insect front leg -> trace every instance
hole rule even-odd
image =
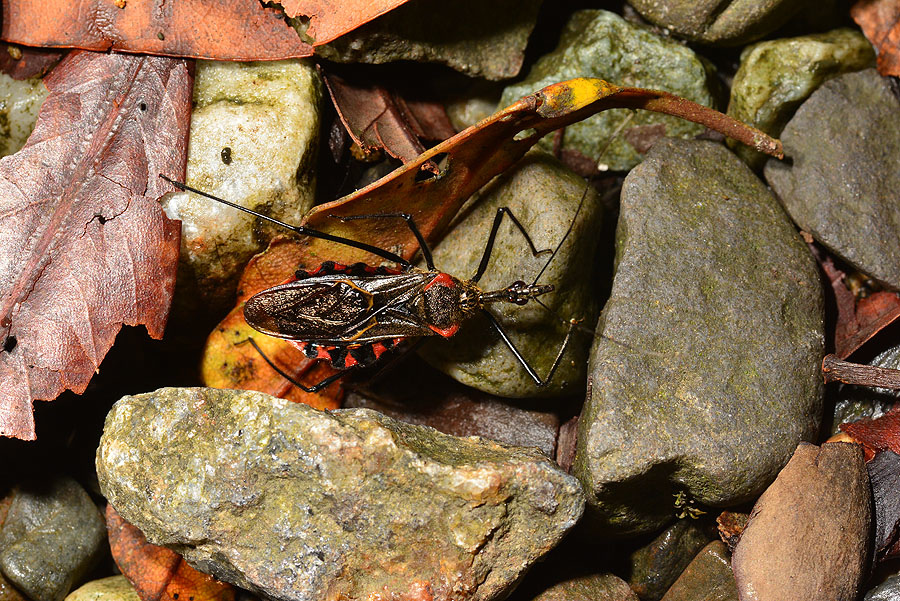
[[[355,215],[343,217],[335,215],[329,215],[329,217],[336,218],[343,222],[364,219],[395,218],[399,218],[405,221],[419,244],[424,259],[429,270],[435,270],[431,249],[425,240],[418,227],[411,215],[407,213],[379,213],[375,214],[371,214]]]
[[[536,371],[523,356],[499,322],[495,316],[488,310],[482,308],[482,311],[487,317],[494,328],[522,366],[533,380],[537,386],[542,387],[549,383],[561,362],[577,322],[574,319],[569,321],[569,325],[566,335],[554,361],[548,373],[544,379],[540,378]]]
[[[517,227],[524,237],[528,244],[534,257],[553,252],[552,249],[537,250],[537,249],[528,233],[523,226],[508,207],[500,207],[497,211],[476,273],[470,281],[474,283],[478,282],[483,275],[488,265],[498,231],[504,215],[508,215],[513,224]]]

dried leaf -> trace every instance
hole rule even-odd
[[[312,56],[313,47],[303,42],[290,24],[286,22],[281,11],[256,0],[180,0],[173,2],[158,0],[86,0],[75,5],[65,0],[6,0],[3,5],[2,38],[6,41],[33,46],[76,48],[99,51],[113,50],[161,55],[242,61],[279,59]],[[67,16],[63,18],[47,18],[51,14]]]
[[[123,324],[145,324],[151,336],[161,338],[170,305],[179,250],[180,224],[166,218],[156,200],[168,189],[157,173],[184,174],[192,79],[185,61],[164,58],[79,52],[71,54],[43,81],[51,92],[41,109],[34,131],[22,151],[0,160],[0,339],[0,434],[34,440],[33,399],[50,400],[67,388],[80,393],[84,390]]]
[[[107,505],[106,518],[112,556],[122,573],[131,583],[142,601],[170,601],[190,599],[194,601],[235,601],[235,589],[230,584],[219,582],[210,576],[197,571],[185,562],[182,557],[172,550],[149,543],[140,530],[122,519],[111,505]]]
[[[874,552],[877,560],[882,561],[900,555],[900,495],[897,494],[900,489],[900,455],[889,450],[878,453],[872,460],[866,463],[873,494],[874,506]]]
[[[730,552],[733,552],[746,526],[749,519],[749,514],[729,511],[723,511],[716,519],[718,532],[721,539],[727,546]]]
[[[854,20],[861,28],[866,36],[876,49],[877,53],[877,66],[879,73],[885,76],[900,76],[900,4],[895,0],[859,0],[851,9],[851,15]]]
[[[36,48],[21,47],[5,44],[0,47],[0,70],[17,80],[23,80],[35,77],[40,77],[47,73],[61,60],[65,53],[59,50],[51,50]]]
[[[344,34],[377,17],[405,3],[408,0],[344,0],[340,1],[328,0],[281,0],[281,4],[289,17],[305,16],[309,18],[310,24],[306,34],[315,40],[315,46],[327,43]]]
[[[405,162],[413,160],[426,149],[420,140],[443,140],[456,134],[441,104],[420,102],[408,103],[400,96],[377,84],[362,84],[350,81],[333,73],[322,72],[331,98],[344,126],[356,144],[368,153],[381,148],[393,157]]]
[[[900,454],[900,409],[895,409],[875,419],[863,419],[855,422],[840,424],[840,430],[848,434],[857,442],[877,452],[888,450]]]
[[[638,108],[671,114],[701,123],[776,156],[782,156],[780,143],[765,134],[716,111],[664,92],[634,88],[622,88],[597,79],[576,79],[546,87],[430,149],[379,180],[339,200],[316,207],[301,224],[334,235],[361,241],[395,252],[406,258],[413,257],[419,246],[409,229],[387,221],[358,220],[342,222],[332,217],[387,212],[404,212],[412,215],[426,240],[434,242],[469,196],[493,178],[514,164],[545,134],[608,108]],[[251,272],[262,273],[264,265],[267,287],[285,281],[299,268],[312,269],[328,259],[349,264],[359,261],[377,264],[382,260],[366,252],[337,243],[307,237],[296,242],[291,261],[285,261],[282,253],[270,263],[263,258],[248,266],[244,282],[255,277]],[[238,312],[243,302],[256,287],[241,285]],[[432,172],[430,165],[440,165],[439,173]],[[226,355],[230,352],[216,343],[218,350]],[[210,338],[220,336],[218,328]]]

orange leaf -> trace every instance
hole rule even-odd
[[[111,505],[107,505],[106,518],[112,556],[122,573],[131,583],[142,601],[170,601],[191,599],[195,601],[235,601],[235,588],[229,584],[220,582],[210,576],[196,570],[186,563],[180,555],[166,548],[154,545],[148,542],[141,531],[124,520]]]
[[[860,27],[877,51],[877,66],[879,73],[885,76],[900,76],[900,3],[896,0],[859,0],[851,9],[851,16]]]
[[[306,16],[311,20],[306,34],[315,40],[314,45],[322,45],[405,3],[408,0],[281,0],[281,4],[289,17]]]
[[[2,38],[7,41],[33,46],[78,48],[100,51],[114,50],[130,52],[224,60],[271,60],[309,56],[313,54],[313,48],[302,41],[280,11],[256,0],[181,0],[166,2],[161,0],[86,0],[74,4],[65,0],[4,0],[3,7]]]

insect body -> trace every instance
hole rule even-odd
[[[496,319],[485,306],[498,302],[524,305],[553,290],[551,285],[533,283],[517,281],[500,290],[482,291],[476,284],[486,270],[497,232],[504,216],[508,216],[525,238],[534,256],[552,252],[551,261],[571,230],[571,226],[556,249],[538,251],[522,225],[506,207],[498,209],[476,274],[469,280],[462,280],[435,269],[430,249],[410,215],[402,213],[359,215],[341,219],[404,219],[419,243],[427,269],[419,269],[398,255],[360,242],[302,227],[287,224],[165,178],[178,188],[191,191],[224,203],[302,234],[331,240],[368,251],[399,264],[397,269],[378,267],[357,263],[349,266],[328,261],[312,271],[299,270],[289,281],[258,293],[245,302],[244,316],[251,327],[265,334],[293,341],[309,358],[326,360],[339,370],[372,365],[387,350],[406,337],[438,336],[451,338],[466,319],[482,312],[538,386],[546,385],[558,367],[572,332],[573,320],[548,375],[543,380],[524,358]],[[341,376],[342,371],[311,387],[293,382],[307,392],[315,392]],[[264,359],[283,376],[290,378],[264,355]]]

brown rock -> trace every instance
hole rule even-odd
[[[663,597],[661,601],[738,601],[738,593],[734,577],[731,570],[730,559],[726,545],[720,541],[713,541],[701,550]]]
[[[808,601],[854,601],[864,571],[868,548],[871,507],[868,478],[860,445],[827,442],[820,447],[801,442],[788,464],[757,502],[733,556],[733,568],[741,601],[781,601],[794,599]]]

